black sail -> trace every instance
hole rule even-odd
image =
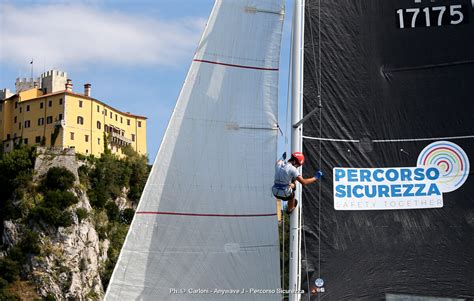
[[[324,292],[312,293],[311,300],[412,300],[417,296],[473,300],[474,293],[474,175],[470,171],[462,186],[451,192],[443,193],[443,208],[386,210],[334,210],[333,168],[393,168],[416,167],[421,152],[434,141],[445,141],[457,144],[474,163],[474,1],[460,0],[447,1],[407,0],[392,1],[384,0],[307,0],[305,18],[304,116],[318,107],[318,91],[321,91],[321,108],[303,124],[303,150],[307,158],[303,171],[305,177],[311,177],[315,169],[321,167],[325,173],[324,181],[303,188],[304,237],[302,251],[302,289],[315,289],[314,281],[320,276],[324,281]]]

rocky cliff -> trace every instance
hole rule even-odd
[[[134,211],[135,202],[129,198],[130,188],[140,190],[130,182],[130,177],[126,179],[111,180],[111,187],[115,184],[114,193],[105,194],[94,189],[101,186],[100,181],[106,181],[108,172],[115,173],[118,165],[122,168],[130,167],[127,172],[134,173],[133,164],[128,161],[110,157],[106,163],[98,159],[82,158],[78,160],[73,150],[51,150],[39,149],[37,153],[29,190],[20,194],[14,193],[11,202],[14,208],[19,208],[20,213],[3,220],[2,249],[0,256],[0,274],[8,262],[16,263],[19,269],[18,276],[7,279],[8,285],[4,287],[5,295],[22,300],[30,300],[34,297],[49,300],[101,300],[104,295],[104,289],[107,284],[114,266]],[[69,171],[74,180],[71,186],[66,192],[57,190],[46,190],[45,185],[62,185],[48,183],[49,171],[53,168]],[[55,212],[57,204],[67,204],[58,216]],[[28,287],[29,295],[21,291],[21,284]],[[140,185],[144,184],[146,176],[140,181]],[[146,164],[147,159],[140,158]],[[23,256],[14,255],[19,253]]]

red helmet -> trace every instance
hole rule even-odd
[[[303,154],[304,153],[298,152],[294,152],[291,156],[301,165],[305,164],[304,163],[305,158]]]

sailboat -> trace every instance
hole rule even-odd
[[[311,176],[317,167],[327,173],[320,184],[297,189],[298,206],[291,216],[289,300],[462,300],[473,298],[473,212],[474,178],[470,176],[469,161],[474,151],[473,119],[474,111],[470,82],[474,64],[472,1],[462,0],[446,3],[420,1],[362,1],[294,0],[291,72],[291,151],[304,151],[308,160],[302,172],[304,177]],[[107,291],[105,300],[280,300],[280,273],[275,202],[269,191],[272,184],[278,137],[277,102],[278,65],[284,4],[278,0],[216,1],[170,121]]]
[[[273,291],[280,287],[279,245],[276,204],[271,192],[279,131],[277,118],[279,62],[284,10],[284,3],[280,0],[228,0],[216,1],[195,54],[168,126],[106,293],[105,300],[280,300],[280,295]]]

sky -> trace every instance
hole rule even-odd
[[[66,71],[73,82],[74,91],[82,93],[84,83],[92,83],[91,96],[121,110],[148,117],[147,138],[149,161],[153,162],[201,35],[215,0],[10,0],[0,0],[0,89],[7,88],[14,92],[16,77],[31,77],[32,66],[34,77],[38,77],[42,72],[53,69]],[[280,125],[284,128],[286,121],[287,88],[292,1],[286,0],[286,12],[283,36],[280,69],[279,113]],[[284,139],[280,136],[279,153],[284,148]]]

